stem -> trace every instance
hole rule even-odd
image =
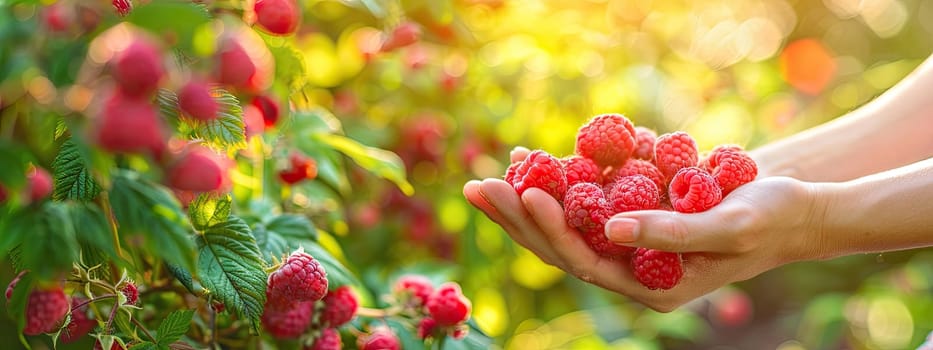
[[[378,318],[383,318],[397,315],[404,309],[398,306],[394,306],[384,309],[380,309],[361,307],[357,308],[357,315],[365,317]]]
[[[114,294],[108,294],[100,296],[90,299],[86,300],[72,307],[72,312],[78,309],[93,302],[115,297],[117,296]]]
[[[110,224],[112,238],[114,242],[116,252],[118,257],[125,258],[122,249],[118,233],[118,224],[114,214],[112,208],[109,198],[108,192],[102,190],[101,194],[102,206],[104,210]]]
[[[437,339],[437,342],[438,350],[443,350],[443,348],[447,339],[447,337],[445,334]]]
[[[104,328],[104,334],[112,334],[111,331],[112,324],[115,317],[116,313],[119,308],[120,304],[119,303],[119,299],[117,299],[117,301],[112,308],[109,316]]]
[[[158,343],[158,341],[152,335],[148,330],[148,329],[141,324],[136,318],[132,317],[130,318],[134,325],[135,325],[140,329],[141,329],[146,336],[154,343]]]
[[[210,332],[208,340],[208,344],[210,344],[212,349],[216,348],[217,342],[217,336],[216,338],[217,330],[217,326],[216,319],[217,313],[209,302],[208,307],[210,310]]]

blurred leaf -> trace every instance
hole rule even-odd
[[[343,2],[356,7],[364,9],[368,11],[374,16],[378,18],[382,18],[386,16],[386,5],[384,0],[343,0]]]
[[[158,35],[171,35],[183,49],[189,52],[193,52],[192,39],[197,28],[211,19],[209,12],[204,5],[178,1],[155,1],[135,6],[125,20]]]
[[[68,208],[65,204],[57,202],[46,202],[39,206],[24,207],[11,213],[9,218],[0,229],[3,234],[0,240],[0,257],[5,256],[10,249],[18,246],[20,251],[18,263],[23,269],[27,269],[40,278],[51,278],[62,272],[70,271],[78,255],[79,246],[75,236],[75,231]]]
[[[692,340],[699,339],[710,331],[708,324],[704,321],[696,314],[690,311],[679,309],[669,313],[648,312],[644,315],[654,327],[658,330],[659,334],[669,337],[687,340]]]
[[[151,252],[170,263],[178,265],[189,270],[194,270],[194,248],[187,227],[189,227],[186,216],[173,196],[165,188],[138,178],[138,174],[127,171],[121,171],[114,175],[110,196],[111,204],[114,214],[120,224],[121,235],[139,233],[143,235],[147,242],[146,247],[152,247]]]
[[[306,252],[320,262],[325,269],[329,283],[328,288],[332,290],[343,285],[352,285],[359,286],[360,284],[356,277],[328,251],[318,244],[313,242],[306,242],[301,244]]]
[[[36,281],[33,273],[25,273],[20,279],[13,291],[12,296],[6,300],[6,307],[8,315],[14,322],[20,342],[26,349],[32,349],[26,340],[23,333],[25,326],[25,322],[26,308],[29,295],[34,288]],[[5,344],[9,345],[9,340]]]
[[[167,346],[181,338],[187,332],[190,327],[195,310],[191,309],[187,309],[185,310],[176,310],[169,314],[160,324],[157,330],[158,344],[161,346]]]
[[[385,318],[386,325],[387,325],[391,328],[400,341],[400,348],[408,350],[411,349],[426,349],[425,343],[420,339],[418,338],[416,333],[412,332],[412,328],[408,327],[397,318]]]
[[[491,338],[482,332],[477,326],[472,318],[467,323],[469,330],[467,336],[461,340],[457,340],[450,337],[445,341],[444,349],[455,350],[459,349],[468,350],[489,349],[493,343]]]
[[[305,81],[304,76],[307,75],[304,57],[299,50],[288,44],[280,46],[275,46],[267,45],[272,53],[275,60],[276,73],[275,81],[284,83],[286,87],[293,91],[300,90]]]
[[[232,197],[228,194],[224,195],[218,195],[210,193],[201,193],[189,206],[188,211],[189,219],[196,230],[204,230],[212,226],[225,222],[231,214]]]
[[[82,244],[82,247],[86,245],[90,248],[96,249],[105,254],[107,261],[118,261],[123,259],[117,254],[110,225],[101,209],[94,203],[76,203],[69,206],[72,224],[74,226],[78,241]],[[96,265],[87,260],[87,251],[82,248],[82,257],[88,265]]]
[[[317,240],[317,231],[313,224],[304,216],[293,214],[285,214],[273,217],[263,223],[256,224],[254,227],[254,234],[258,245],[265,256],[266,260],[271,262],[273,257],[281,258],[300,247],[313,243]]]
[[[0,183],[9,188],[19,188],[25,185],[25,181],[26,165],[29,160],[28,158],[29,152],[20,146],[9,142],[5,140],[0,140],[0,164],[4,164],[0,168]]]
[[[258,334],[260,325],[260,319],[266,299],[266,275],[261,254],[249,227],[242,219],[231,215],[227,221],[208,228],[198,241],[199,249],[199,278],[207,289],[229,308],[235,311],[237,315],[249,321],[251,326],[251,333]]]
[[[393,152],[377,148],[366,146],[346,137],[340,135],[319,133],[315,135],[317,139],[343,153],[352,159],[359,165],[365,169],[396,184],[401,191],[407,195],[414,194],[414,187],[407,181],[405,166],[401,159]]]
[[[93,178],[73,139],[68,139],[63,143],[59,152],[52,164],[52,168],[54,173],[54,187],[53,198],[56,200],[65,200],[90,201],[94,199],[100,191],[102,189]]]

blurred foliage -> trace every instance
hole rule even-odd
[[[840,258],[833,261],[791,264],[703,297],[673,313],[661,314],[563,274],[510,241],[500,228],[462,200],[461,185],[470,179],[502,176],[513,145],[541,148],[558,155],[572,153],[576,128],[595,113],[618,112],[661,133],[685,129],[699,140],[701,151],[722,143],[736,143],[752,148],[844,114],[874,98],[906,75],[933,51],[933,2],[920,0],[820,1],[768,0],[751,2],[732,0],[685,1],[589,0],[571,1],[441,0],[303,0],[303,24],[295,37],[261,36],[277,60],[275,91],[303,113],[314,113],[318,118],[291,117],[280,132],[319,162],[322,180],[298,185],[289,208],[313,214],[314,223],[329,233],[318,240],[325,247],[339,246],[338,255],[377,296],[391,278],[410,271],[458,281],[472,301],[475,325],[495,339],[494,347],[508,349],[750,349],[909,349],[920,344],[933,327],[933,253],[930,249]],[[27,95],[41,104],[76,79],[76,61],[87,49],[87,42],[45,35],[37,25],[35,1],[0,0],[0,99],[12,99]],[[179,28],[179,42],[206,56],[214,51],[213,28],[198,25],[199,13],[170,14],[161,19]],[[392,151],[404,160],[408,180],[364,176],[371,159],[388,156],[351,141]],[[387,52],[378,51],[379,36],[405,21],[416,22],[424,32],[418,43]],[[748,297],[750,317],[739,325],[721,321],[721,301],[736,295]],[[319,151],[322,142],[351,156],[345,179],[341,177],[339,154]],[[22,53],[40,42],[50,48],[37,62]],[[53,154],[38,135],[29,147],[40,158]],[[408,183],[414,188],[412,197],[398,189]],[[315,131],[298,136],[289,129]],[[5,270],[2,281],[13,277]]]

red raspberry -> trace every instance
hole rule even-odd
[[[612,209],[613,213],[617,213],[636,210],[643,210],[658,209],[660,204],[660,194],[658,188],[652,180],[645,176],[641,175],[633,175],[620,178],[614,183],[610,185],[610,190],[608,194],[608,199]]]
[[[414,306],[420,306],[425,304],[430,296],[434,291],[433,283],[426,277],[419,275],[406,275],[399,278],[395,283],[393,289],[393,293],[405,304],[410,304]]]
[[[360,350],[400,350],[400,340],[390,328],[383,326],[378,326],[373,328],[369,334],[361,335],[357,340],[357,345]]]
[[[600,168],[593,160],[577,155],[573,155],[560,159],[567,179],[567,185],[572,186],[578,183],[584,182],[597,183],[601,183],[602,179],[602,172]]]
[[[7,189],[1,184],[0,185],[0,203],[1,203],[5,202],[8,198],[9,194]]]
[[[166,143],[161,121],[155,106],[145,99],[132,98],[117,91],[108,97],[102,109],[102,113],[97,125],[96,136],[97,143],[102,149],[114,153],[140,153],[149,152],[155,155],[159,155],[165,147]]]
[[[60,2],[56,2],[48,5],[42,9],[41,14],[42,24],[51,32],[66,32],[72,25],[75,21],[74,9],[65,4]]]
[[[257,70],[256,64],[239,41],[233,38],[227,38],[221,42],[218,52],[217,78],[220,83],[237,87],[246,87],[249,83],[250,79],[256,74]]]
[[[616,244],[608,240],[605,234],[604,226],[603,225],[591,231],[582,232],[583,238],[590,248],[600,256],[606,258],[611,259],[624,258],[629,256],[633,252],[635,248]]]
[[[294,302],[305,301],[316,301],[321,299],[326,295],[328,288],[327,274],[323,266],[310,255],[301,250],[292,253],[286,260],[283,265],[270,275],[268,279],[267,296],[268,303],[279,305],[287,305]]]
[[[88,300],[80,297],[72,298],[71,307],[71,321],[61,333],[61,341],[64,343],[70,343],[75,341],[86,335],[97,326],[97,322],[89,317],[87,313],[88,308],[86,304],[77,309],[76,306],[83,304]]]
[[[689,167],[681,170],[675,175],[671,182],[669,189],[670,202],[675,211],[685,213],[692,213],[705,211],[720,203],[722,199],[722,192],[716,180],[710,175],[701,169],[696,167]]]
[[[219,189],[223,183],[224,171],[223,167],[216,159],[217,156],[213,154],[209,150],[198,148],[182,155],[178,161],[167,170],[168,181],[170,186],[175,189],[199,192],[205,192]]]
[[[5,294],[7,301],[9,301],[12,297],[13,292],[16,286],[24,275],[29,272],[27,271],[29,270],[24,270],[20,272],[19,272],[16,277],[13,278],[8,285]]]
[[[710,154],[700,163],[699,167],[710,173],[717,182],[722,190],[722,195],[725,196],[735,189],[744,184],[752,181],[756,178],[758,169],[754,160],[741,148],[737,146],[718,146],[712,150]]]
[[[36,202],[45,198],[52,192],[53,186],[52,179],[49,173],[44,169],[37,167],[33,167],[27,172],[26,177],[30,202]]]
[[[620,166],[630,157],[635,147],[635,127],[629,119],[619,114],[603,114],[595,117],[581,127],[577,133],[575,149],[577,154],[593,160],[600,166]]]
[[[314,301],[292,302],[288,307],[280,308],[267,303],[262,315],[261,320],[264,327],[273,337],[283,339],[292,339],[300,337],[305,331],[311,323],[314,306]]]
[[[456,325],[466,321],[469,317],[471,306],[471,302],[462,293],[459,285],[454,282],[447,282],[438,287],[428,299],[425,306],[429,314],[437,323],[440,327]]]
[[[633,158],[641,159],[651,161],[654,157],[654,146],[656,142],[657,136],[656,132],[654,130],[639,126],[635,126],[635,149],[632,155]]]
[[[602,188],[596,184],[590,183],[580,183],[570,187],[564,199],[564,211],[566,223],[582,232],[587,232],[604,228],[605,223],[611,215],[611,205],[607,199]]]
[[[454,329],[453,330],[451,335],[454,339],[458,340],[461,340],[465,338],[468,334],[469,332],[469,328],[465,327],[458,327]]]
[[[261,28],[272,34],[279,35],[288,35],[294,33],[297,29],[301,19],[301,10],[295,0],[256,0],[254,10],[256,14],[257,21]]]
[[[667,252],[645,248],[637,248],[632,257],[632,265],[634,274],[636,278],[641,284],[650,289],[661,289],[666,290],[672,288],[677,285],[683,275],[684,271],[681,255],[678,253]]]
[[[277,123],[281,115],[279,102],[266,95],[258,95],[253,98],[251,104],[259,109],[262,113],[265,128],[271,128]]]
[[[116,11],[120,16],[126,16],[132,9],[132,4],[130,0],[112,0],[112,4]]]
[[[567,188],[567,180],[559,160],[546,152],[541,150],[535,150],[527,155],[524,161],[513,164],[514,168],[514,174],[511,169],[507,170],[506,181],[513,185],[519,195],[529,188],[536,187],[543,190],[559,201],[563,198]],[[510,177],[509,173],[513,173]]]
[[[305,350],[338,350],[342,349],[342,341],[339,332],[333,328],[326,328],[322,330],[320,335],[315,339],[313,344],[309,347],[304,347]]]
[[[115,63],[113,67],[113,74],[121,90],[129,96],[138,97],[150,96],[155,92],[165,72],[162,63],[162,54],[156,46],[145,40],[137,38],[122,51],[117,54]]]
[[[26,323],[24,331],[25,335],[36,335],[44,333],[48,333],[56,331],[61,324],[70,309],[70,302],[61,287],[56,286],[49,289],[38,289],[31,292],[28,298],[26,309]]]
[[[696,142],[690,135],[685,132],[679,131],[674,133],[665,134],[658,137],[654,147],[655,153],[655,164],[664,176],[668,184],[673,177],[681,168],[696,166],[698,159],[698,151]]]
[[[178,93],[178,101],[180,109],[189,115],[199,120],[207,122],[217,119],[219,108],[217,101],[213,97],[210,86],[205,82],[196,80],[192,80],[182,87]]]
[[[314,159],[309,158],[298,152],[294,152],[289,155],[290,168],[279,171],[279,178],[284,182],[291,185],[306,179],[314,179],[317,175],[317,165]]]
[[[128,282],[121,290],[121,291],[127,299],[126,302],[127,305],[137,305],[139,295],[137,286],[133,282]]]
[[[434,332],[438,329],[436,320],[428,316],[423,318],[418,325],[418,335],[419,339],[425,339],[433,336]]]
[[[386,40],[382,43],[381,50],[383,52],[387,52],[413,44],[419,40],[422,34],[420,26],[413,22],[403,22],[397,26]]]
[[[639,159],[630,159],[621,167],[613,170],[609,175],[605,177],[606,184],[610,184],[625,176],[638,175],[642,175],[647,177],[653,181],[662,195],[666,193],[666,183],[664,175],[661,172],[654,164],[648,161]]]
[[[349,286],[341,286],[335,290],[327,293],[323,300],[324,306],[321,322],[326,326],[331,327],[338,327],[352,320],[356,313],[359,303],[357,297]]]

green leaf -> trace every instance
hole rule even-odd
[[[134,350],[150,350],[159,349],[161,348],[152,342],[144,341],[142,342],[134,344],[136,345],[131,345],[129,349]]]
[[[274,256],[280,258],[282,255],[286,255],[300,247],[317,240],[317,231],[313,224],[304,216],[292,214],[283,214],[269,219],[265,222],[256,224],[253,229],[254,235],[266,261],[271,262]]]
[[[159,90],[156,99],[158,103],[160,112],[179,132],[189,138],[202,139],[207,145],[216,149],[228,151],[246,148],[245,125],[243,119],[243,111],[237,98],[224,89],[216,88],[211,91],[218,105],[218,118],[207,122],[184,116],[179,107],[177,95],[172,91],[165,89]]]
[[[275,46],[266,44],[270,50],[275,60],[276,82],[284,83],[287,88],[294,90],[300,90],[304,84],[306,79],[304,78],[307,74],[307,69],[303,55],[298,49],[289,44]],[[270,37],[263,36],[265,39]]]
[[[393,152],[363,145],[351,139],[340,135],[323,133],[319,133],[314,136],[320,141],[343,153],[352,159],[359,165],[365,169],[396,184],[403,193],[410,195],[414,193],[414,187],[407,181],[405,167],[400,157]]]
[[[198,274],[204,286],[229,308],[234,309],[238,316],[249,321],[253,333],[259,333],[259,321],[265,303],[266,275],[260,251],[249,228],[243,220],[235,216],[230,216],[226,222],[208,228],[198,241],[199,247]]]
[[[261,223],[257,223],[252,227],[252,231],[258,246],[266,262],[271,263],[277,258],[281,259],[282,256],[298,248],[291,245],[280,235],[274,232],[267,231],[265,225]]]
[[[10,214],[11,216],[0,229],[3,233],[0,237],[0,256],[6,255],[9,250],[18,246],[19,252],[18,265],[24,269],[28,269],[41,278],[51,278],[62,272],[69,271],[76,260],[79,250],[74,228],[67,206],[58,202],[44,202],[41,207],[24,207]]]
[[[190,271],[183,268],[177,265],[166,263],[165,265],[168,271],[192,294],[200,296],[204,294],[205,292],[204,288],[194,280],[192,275]]]
[[[412,331],[411,327],[407,327],[400,319],[394,317],[385,319],[387,325],[392,329],[394,334],[398,337],[400,344],[399,343],[401,349],[426,349],[424,342],[418,338],[416,334]]]
[[[160,324],[157,330],[158,344],[161,345],[168,345],[180,339],[184,334],[188,332],[195,311],[191,309],[185,310],[176,310],[169,314]]]
[[[188,213],[191,222],[195,229],[200,230],[225,222],[231,213],[232,198],[229,194],[219,195],[208,193],[203,193],[196,198],[189,206]]]
[[[59,152],[52,164],[52,168],[54,173],[54,186],[53,199],[58,200],[65,200],[90,201],[94,199],[102,189],[95,181],[92,176],[73,139],[68,139],[63,143]]]
[[[382,18],[386,16],[387,12],[384,5],[381,1],[375,0],[348,0],[347,3],[356,7],[362,8],[367,10],[374,16],[378,18]]]
[[[444,349],[450,350],[461,349],[465,350],[470,349],[489,349],[492,344],[492,339],[480,330],[472,318],[467,323],[469,330],[466,336],[460,340],[453,339],[452,337],[448,337],[446,340]]]
[[[155,1],[136,6],[125,19],[128,22],[148,30],[154,34],[163,35],[169,35],[177,40],[179,46],[189,52],[193,52],[192,39],[197,27],[208,22],[211,18],[205,6],[181,1]]]
[[[317,231],[314,225],[306,216],[294,214],[283,214],[273,218],[265,223],[267,230],[275,232],[289,240],[302,240],[317,241]]]
[[[95,203],[76,203],[69,206],[72,223],[74,227],[78,242],[83,246],[87,246],[104,253],[108,261],[121,260],[115,249],[115,244],[109,223],[100,208]],[[86,253],[82,248],[82,253]]]
[[[121,235],[136,234],[142,234],[146,241],[146,247],[152,253],[170,263],[178,265],[189,270],[194,270],[194,248],[187,227],[189,227],[186,217],[177,201],[165,188],[138,178],[138,174],[124,170],[115,174],[113,179],[112,188],[109,193],[114,214],[118,222]]]
[[[27,150],[17,145],[0,139],[0,164],[4,164],[0,168],[0,183],[9,188],[21,188],[25,183],[26,164],[30,160],[25,156],[29,154]]]
[[[27,273],[22,276],[14,289],[11,297],[7,300],[6,307],[9,317],[15,322],[17,333],[22,344],[25,348],[31,348],[22,334],[25,327],[25,312],[29,294],[32,290],[35,284],[34,274]]]
[[[334,289],[343,285],[361,285],[357,278],[337,259],[328,251],[317,243],[311,242],[306,242],[301,244],[306,252],[320,262],[327,274],[329,289]]]

